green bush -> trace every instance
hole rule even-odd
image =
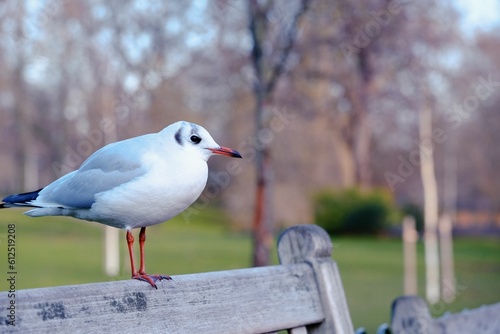
[[[356,188],[351,188],[346,190],[336,191],[327,190],[321,192],[314,197],[314,204],[315,222],[326,230],[329,234],[348,234],[367,235],[380,233],[398,219],[399,214],[392,197],[391,193],[382,189],[376,189],[368,191],[363,191]]]
[[[419,233],[422,233],[424,230],[424,222],[423,211],[421,207],[416,204],[412,203],[407,203],[403,205],[401,209],[403,214],[413,216],[415,219],[416,224],[416,228]]]

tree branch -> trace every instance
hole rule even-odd
[[[270,94],[273,90],[278,78],[285,72],[285,68],[287,60],[295,44],[296,39],[298,22],[305,12],[308,10],[309,0],[301,0],[300,7],[294,17],[290,27],[286,35],[286,42],[280,56],[280,60],[276,63],[271,72],[271,75],[265,89],[266,94]]]

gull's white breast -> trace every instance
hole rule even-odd
[[[208,167],[205,160],[180,152],[167,158],[161,154],[169,152],[151,151],[141,157],[141,163],[147,171],[144,175],[110,190],[95,195],[95,202],[89,210],[76,212],[75,217],[83,219],[92,220],[116,227],[129,229],[159,224],[179,214],[193,203],[200,195],[206,185],[208,174]]]

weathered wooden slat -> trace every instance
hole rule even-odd
[[[83,333],[92,332],[115,333],[137,332],[180,333],[263,333],[320,322],[324,319],[322,304],[315,281],[313,270],[308,263],[296,264],[237,270],[174,276],[172,281],[157,282],[158,290],[153,289],[146,283],[133,280],[22,290],[16,293],[16,326],[8,326],[2,313],[0,313],[0,333],[47,333],[62,332]],[[1,308],[4,309],[7,293],[1,292],[0,297]]]
[[[432,318],[426,303],[421,298],[414,296],[402,296],[393,301],[391,327],[394,334],[431,334],[435,333],[450,334],[458,334],[462,333],[467,334],[471,333],[492,334],[500,334],[500,303],[485,306],[471,310],[465,310],[458,313],[445,315],[438,318]]]
[[[426,304],[422,299],[415,296],[403,296],[396,299],[392,304],[391,327],[395,334],[412,333],[426,334],[431,332],[433,326],[432,322],[432,318]]]
[[[306,263],[310,264],[316,274],[315,276],[318,288],[321,296],[323,308],[326,316],[325,320],[321,324],[313,325],[308,328],[311,333],[322,333],[335,334],[354,333],[353,326],[338,268],[335,262],[331,259],[332,253],[332,244],[329,236],[323,229],[315,225],[298,225],[288,229],[280,236],[278,244],[278,252],[281,263],[287,265],[295,263]]]
[[[436,327],[439,328],[446,328],[445,333],[471,333],[494,334],[500,334],[500,302],[492,305],[485,305],[481,307],[469,310],[464,310],[458,313],[445,315],[439,318],[435,319]]]

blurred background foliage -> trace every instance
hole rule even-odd
[[[37,189],[78,166],[92,153],[109,142],[163,129],[169,123],[182,119],[203,124],[218,142],[242,151],[245,158],[238,163],[237,173],[223,173],[231,169],[223,159],[212,159],[209,186],[199,207],[217,203],[230,217],[234,227],[249,230],[255,205],[255,151],[264,144],[272,157],[270,214],[277,227],[314,221],[314,195],[323,188],[389,188],[398,206],[406,203],[423,204],[417,153],[426,146],[418,141],[418,113],[424,102],[432,107],[434,128],[442,130],[433,148],[441,209],[455,212],[457,226],[489,230],[500,223],[500,178],[496,177],[500,160],[500,113],[498,16],[495,4],[439,1],[331,0],[306,1],[306,9],[298,20],[292,46],[263,116],[270,126],[265,131],[255,134],[255,72],[251,61],[253,44],[249,28],[249,1],[235,0],[178,1],[171,3],[130,0],[120,1],[6,1],[0,2],[0,159],[2,166],[0,193],[6,194]],[[261,48],[264,79],[271,78],[289,41],[287,33],[304,1],[257,1],[263,18]]]
[[[387,190],[383,189],[373,189],[369,191],[362,191],[356,187],[338,191],[326,190],[316,195],[314,200],[315,206],[315,223],[321,226],[332,235],[375,235],[380,234],[399,223],[402,217],[395,203],[391,193]]]

